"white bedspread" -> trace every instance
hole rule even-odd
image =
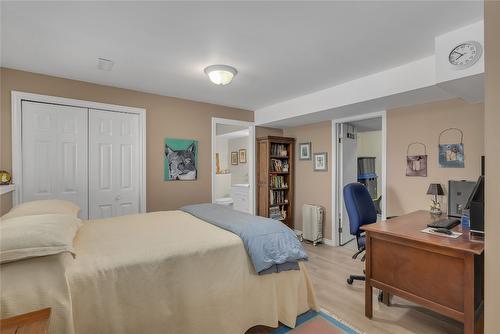
[[[294,325],[296,316],[312,308],[317,309],[312,285],[302,262],[300,271],[290,271],[261,276],[256,274],[239,237],[181,211],[168,211],[118,217],[85,222],[79,231],[75,240],[76,258],[71,266],[67,267],[66,274],[71,300],[75,334],[98,333],[203,333],[232,334],[243,333],[249,328],[256,325],[278,326],[278,321],[290,326]],[[61,322],[60,317],[51,322],[51,333],[71,333],[66,329],[67,319]],[[9,310],[21,308],[8,305]],[[10,303],[17,303],[10,298]]]

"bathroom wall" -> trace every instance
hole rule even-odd
[[[368,131],[364,132],[358,132],[357,137],[357,157],[375,157],[375,171],[378,177],[377,180],[377,197],[382,194],[382,144],[381,146],[382,138],[382,131]]]
[[[229,169],[228,165],[230,164],[230,157],[228,153],[228,138],[223,136],[217,136],[216,139],[216,151],[219,155],[219,165],[221,170],[225,170]]]
[[[231,184],[245,183],[249,183],[249,175],[248,159],[246,163],[240,163],[238,160],[238,165],[231,165],[231,152],[239,152],[240,149],[244,149],[247,150],[247,160],[248,158],[248,146],[249,137],[241,137],[239,138],[233,138],[228,140],[228,148],[227,152],[228,158],[228,165],[231,172]]]

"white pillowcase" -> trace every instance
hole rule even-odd
[[[17,217],[32,215],[47,214],[70,214],[76,217],[80,210],[79,206],[69,201],[63,200],[39,200],[37,201],[25,202],[13,208],[6,214],[1,217],[2,222],[3,221]]]
[[[73,245],[73,241],[77,233],[81,221],[74,214],[43,214],[39,215],[33,215],[11,218],[0,224],[0,264],[31,258],[68,252],[75,256]]]

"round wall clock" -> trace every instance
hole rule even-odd
[[[464,69],[469,67],[473,65],[481,58],[482,52],[482,46],[479,42],[475,41],[468,41],[460,44],[453,48],[450,53],[448,59],[451,65],[458,69]]]

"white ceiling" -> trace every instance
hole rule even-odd
[[[1,66],[126,88],[253,110],[415,60],[433,54],[435,36],[481,19],[483,15],[483,3],[479,1],[436,1],[300,2],[143,2],[1,2]],[[231,85],[221,87],[211,84],[202,71],[205,66],[219,63],[231,65],[240,71]],[[112,59],[116,64],[111,72],[97,70],[97,57]]]

